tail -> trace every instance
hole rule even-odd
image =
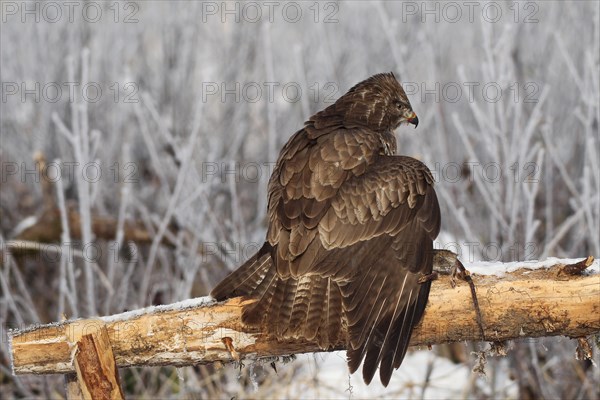
[[[265,243],[258,252],[237,269],[233,271],[227,276],[211,291],[210,295],[218,301],[221,301],[230,298],[242,296],[254,296],[257,289],[264,280],[272,266],[271,253],[272,248],[269,243]]]
[[[242,321],[244,325],[256,328],[280,338],[303,338],[309,340],[316,340],[321,348],[326,349],[337,345],[342,333],[342,296],[338,284],[331,279],[315,275],[302,276],[297,279],[279,277],[271,257],[272,247],[266,242],[261,249],[240,267],[231,273],[211,291],[211,296],[219,301],[238,296],[246,296],[258,300],[245,307],[242,313]]]

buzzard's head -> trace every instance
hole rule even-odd
[[[418,120],[402,87],[392,72],[375,75],[357,84],[341,97],[337,101],[334,105],[337,112],[343,113],[344,123],[348,125],[353,124],[363,125],[377,132],[389,132],[394,130],[403,123],[409,123],[418,126]]]

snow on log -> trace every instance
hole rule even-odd
[[[10,336],[14,374],[66,373],[75,371],[72,349],[82,336],[97,329],[105,323],[118,367],[167,365],[180,366],[202,363],[225,362],[249,358],[280,356],[291,354],[324,351],[315,343],[304,341],[280,341],[262,332],[252,331],[242,326],[240,319],[242,307],[253,300],[237,298],[218,303],[207,297],[162,306],[152,307],[100,318],[75,320],[11,331]],[[578,339],[600,332],[600,282],[599,263],[590,257],[582,261],[551,259],[541,262],[526,262],[492,265],[484,263],[466,265],[475,284],[483,321],[485,340],[492,341],[560,335]],[[432,286],[428,304],[423,319],[412,335],[411,345],[428,345],[452,342],[482,340],[468,284],[462,280],[452,289],[449,277],[441,276]],[[334,349],[344,349],[344,337]]]

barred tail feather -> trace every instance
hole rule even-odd
[[[309,340],[317,340],[321,348],[328,348],[336,344],[342,329],[342,294],[337,282],[330,278],[313,275],[302,276],[297,279],[291,277],[283,278],[278,274],[272,258],[272,247],[267,242],[261,249],[240,267],[231,273],[212,290],[211,296],[220,301],[231,297],[245,296],[257,300],[243,308],[242,315],[242,323],[247,326],[251,326],[281,337],[292,338],[304,337]]]
[[[255,291],[267,277],[272,266],[271,254],[271,246],[266,242],[259,251],[237,269],[233,271],[227,276],[211,291],[210,295],[218,301],[240,296],[255,296]]]

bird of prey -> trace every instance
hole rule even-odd
[[[394,132],[403,122],[417,126],[418,120],[402,87],[392,73],[381,73],[358,83],[331,105],[314,115],[290,138],[281,151],[268,185],[268,229],[265,242],[259,251],[212,290],[211,295],[218,300],[245,295],[256,300],[242,311],[242,321],[245,325],[258,328],[278,338],[301,338],[316,341],[322,349],[333,348],[347,334],[347,359],[350,371],[354,373],[363,361],[363,380],[369,384],[379,366],[381,383],[387,387],[393,370],[399,367],[406,353],[413,328],[422,317],[430,291],[433,256],[433,242],[440,229],[440,212],[431,172],[422,162],[406,156],[396,155],[397,145]]]

